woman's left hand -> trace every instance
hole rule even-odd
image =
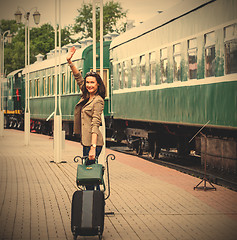
[[[94,160],[95,159],[96,149],[97,148],[91,147],[89,153],[89,160]]]

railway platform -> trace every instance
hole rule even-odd
[[[109,163],[110,169],[111,197],[106,201],[105,211],[115,213],[105,215],[105,226],[103,236],[103,240],[144,240],[169,239],[226,240],[237,239],[237,192],[215,185],[216,191],[211,190],[205,191],[192,189],[200,182],[200,179],[179,172],[144,160],[138,157],[125,154],[106,149],[107,154],[112,153],[116,156],[116,160]],[[66,141],[61,163],[54,163],[53,139],[48,136],[31,134],[30,146],[24,146],[24,132],[13,130],[4,130],[4,136],[0,138],[0,240],[16,239],[33,240],[40,239],[44,240],[65,239],[72,240],[73,238],[70,227],[71,203],[73,192],[77,189],[75,180],[77,164],[73,160],[74,156],[82,154],[82,146],[76,142]],[[99,239],[96,237],[78,237],[78,239]]]

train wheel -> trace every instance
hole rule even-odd
[[[159,154],[161,149],[159,145],[157,140],[154,140],[151,144],[151,150],[150,152],[152,159],[157,159],[159,158]]]
[[[15,130],[17,128],[18,122],[17,120],[14,120],[13,127]]]
[[[138,141],[140,142],[138,144],[135,148],[137,155],[142,155],[143,154],[142,141]]]
[[[4,119],[4,128],[7,128],[5,129],[9,128],[9,118],[5,116]]]
[[[10,120],[9,123],[9,128],[12,128],[13,126],[13,120]]]

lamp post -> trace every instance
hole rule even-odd
[[[92,13],[93,31],[93,70],[95,73],[97,69],[96,64],[96,4],[99,4],[100,8],[100,75],[103,80],[103,0],[93,0]],[[102,113],[101,117],[102,121],[102,125],[100,128],[100,132],[101,130],[104,139],[106,139],[105,124],[104,114]],[[106,142],[104,145],[102,149],[102,151],[99,157],[99,162],[103,164],[104,166]]]
[[[54,121],[54,130],[53,134],[54,138],[54,162],[58,164],[61,160],[62,150],[62,123],[61,102],[61,76],[62,78],[61,69],[61,0],[55,0],[55,27],[54,25],[55,31],[55,79],[54,77],[55,85],[54,83],[55,89],[54,88],[55,94],[55,100]],[[59,76],[58,78],[59,84],[57,84],[57,76]],[[59,87],[59,92],[58,89],[58,85]]]
[[[5,79],[4,61],[4,54],[5,38],[6,33],[7,35],[7,42],[10,43],[12,42],[12,34],[10,34],[10,30],[6,30],[0,37],[1,37],[2,45],[2,58],[1,68],[0,85],[0,137],[4,136],[3,135],[4,123],[4,114],[2,106],[2,79]]]
[[[35,7],[30,10],[31,11],[26,12],[23,8],[20,8],[24,11],[25,25],[25,77],[25,106],[24,121],[25,141],[25,145],[29,145],[30,139],[30,113],[29,94],[29,75],[30,55],[30,38],[29,21],[30,13]],[[15,18],[17,23],[21,23],[22,14],[20,10],[19,6],[15,14]],[[37,10],[37,7],[36,10],[33,15],[34,21],[36,25],[38,25],[40,21],[40,14]]]

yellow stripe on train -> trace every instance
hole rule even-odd
[[[4,114],[22,114],[22,110],[12,110],[14,111],[10,110],[4,110]]]

